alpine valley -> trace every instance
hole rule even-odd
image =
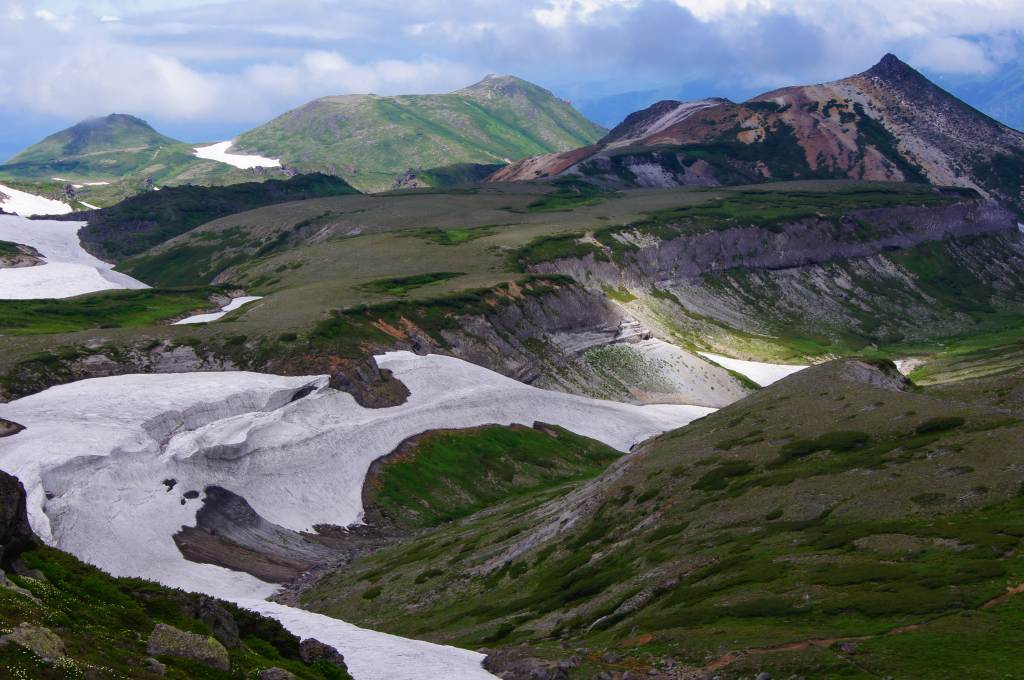
[[[972,108],[890,53],[865,72],[829,83],[781,88],[739,103],[719,98],[657,102],[606,131],[549,91],[516,77],[496,75],[446,95],[321,97],[227,141],[179,142],[126,113],[85,121],[41,140],[0,168],[0,678],[127,678],[431,680],[720,680],[800,678],[1011,678],[1024,671],[1024,134]]]

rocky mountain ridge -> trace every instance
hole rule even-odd
[[[1024,165],[1024,133],[1008,128],[945,92],[892,54],[861,74],[833,82],[774,90],[739,104],[720,99],[695,102],[661,102],[630,116],[595,145],[563,153],[525,159],[496,172],[490,181],[523,181],[575,174],[603,184],[633,186],[716,185],[800,178],[840,178],[891,181],[926,181],[936,185],[970,187],[1019,209],[1023,206],[1020,187]]]

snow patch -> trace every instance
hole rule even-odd
[[[712,353],[699,352],[700,355],[728,369],[744,375],[761,386],[769,385],[808,367],[804,365],[786,365],[735,359]]]
[[[231,300],[228,304],[224,306],[217,312],[193,315],[175,322],[173,325],[181,325],[207,323],[218,320],[224,316],[229,312],[239,308],[250,302],[252,302],[263,298],[259,296],[242,296]]]
[[[0,184],[0,207],[3,211],[27,217],[37,215],[53,215],[64,214],[72,212],[72,207],[65,203],[14,189]]]
[[[343,651],[357,680],[491,679],[476,653],[368,631],[309,612],[260,601],[274,591],[276,586],[224,568],[185,561],[171,538],[184,525],[193,525],[202,501],[185,499],[184,492],[216,484],[242,496],[267,520],[295,530],[309,530],[317,523],[348,525],[362,519],[361,489],[371,463],[411,436],[434,429],[547,422],[602,441],[623,451],[651,436],[683,425],[715,409],[677,405],[634,406],[538,389],[461,360],[443,356],[393,352],[378,357],[378,365],[393,372],[411,391],[406,403],[391,408],[363,409],[349,394],[330,389],[325,376],[287,377],[243,372],[129,375],[83,380],[0,405],[0,415],[27,427],[0,447],[0,467],[21,479],[29,493],[28,512],[33,528],[45,541],[117,575],[132,575],[229,599],[274,617],[299,636],[314,635]],[[308,384],[317,390],[296,402],[290,396]],[[162,482],[170,477],[178,481],[170,493]]]
[[[94,210],[98,210],[99,208],[100,207],[91,204],[84,201],[79,200],[79,203],[88,208]]]
[[[136,289],[149,287],[143,283],[112,269],[112,265],[92,256],[81,247],[77,233],[86,223],[49,220],[32,220],[16,215],[0,215],[0,239],[34,247],[46,259],[45,264],[33,267],[0,269],[0,299],[24,299],[63,298],[107,289]]]
[[[212,160],[228,164],[241,169],[248,169],[256,167],[280,167],[280,160],[254,155],[233,154],[227,153],[233,142],[229,140],[203,147],[195,147],[193,153],[199,158]]]
[[[903,359],[898,359],[893,361],[898,371],[904,376],[908,376],[917,368],[921,366],[925,363],[924,360],[917,358],[907,358]]]

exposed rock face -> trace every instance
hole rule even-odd
[[[41,626],[36,626],[26,623],[21,623],[11,633],[0,638],[0,647],[10,644],[17,645],[29,650],[48,663],[52,663],[64,656],[66,652],[64,643],[58,635],[49,629]]]
[[[186,659],[227,672],[230,668],[230,661],[227,649],[214,638],[185,632],[166,624],[157,624],[149,637],[148,646],[148,653],[154,656],[172,656]]]
[[[978,282],[969,294],[986,296],[973,304],[1018,310],[1024,303],[1024,244],[1012,213],[993,201],[962,201],[948,205],[928,207],[905,206],[851,211],[835,222],[813,216],[777,226],[771,230],[740,226],[694,233],[683,229],[677,237],[667,228],[659,238],[633,230],[616,230],[612,235],[634,245],[606,258],[564,259],[532,266],[538,272],[566,274],[587,285],[671,292],[679,304],[657,300],[658,314],[686,328],[694,325],[694,317],[708,318],[748,333],[775,334],[781,329],[835,337],[851,331],[889,340],[924,338],[969,331],[975,322],[949,295],[959,295],[943,283],[933,284],[902,263],[900,251],[918,247],[925,260],[937,257],[944,271],[957,273],[958,280]]]
[[[587,272],[615,285],[621,282],[670,284],[675,281],[696,279],[704,274],[740,268],[777,270],[819,264],[841,259],[865,257],[946,238],[1005,233],[1012,234],[1017,228],[1014,214],[993,201],[966,201],[943,206],[903,206],[849,211],[837,224],[830,220],[814,217],[794,221],[772,231],[755,226],[742,226],[684,234],[674,238],[652,239],[626,231],[615,236],[641,244],[637,249],[623,253],[623,263],[587,261],[584,268],[570,263],[541,263],[536,270],[550,273],[566,273],[582,281]],[[864,234],[862,224],[871,225],[871,234]]]
[[[387,538],[370,528],[332,531],[329,527],[317,527],[327,535],[301,533],[273,524],[257,514],[245,499],[221,487],[211,486],[206,488],[202,508],[196,513],[196,527],[184,527],[173,539],[184,556],[192,561],[215,564],[251,574],[263,580],[279,583],[289,583],[317,565],[342,563],[386,543]]]
[[[152,345],[123,347],[113,356],[108,356],[102,348],[76,348],[78,356],[58,362],[28,363],[18,365],[6,375],[10,378],[5,387],[0,387],[0,402],[5,402],[40,391],[48,387],[88,378],[137,373],[171,373],[234,370],[238,368],[231,359],[210,353],[201,352],[190,346],[174,345],[170,341]]]
[[[22,552],[34,546],[36,539],[29,523],[26,508],[26,493],[24,487],[16,477],[0,471],[0,569],[9,570]]]
[[[331,367],[329,387],[350,393],[362,407],[381,408],[400,405],[408,398],[409,392],[405,385],[393,377],[390,371],[379,369],[373,356],[359,359],[340,359]]]
[[[288,671],[276,667],[263,670],[259,676],[259,680],[295,680],[296,676]]]
[[[1024,133],[1008,128],[960,101],[890,54],[868,71],[830,83],[791,87],[769,92],[739,104],[720,99],[685,102],[664,101],[631,115],[595,145],[557,154],[549,154],[522,159],[494,173],[490,181],[522,181],[580,173],[593,181],[614,185],[663,186],[749,183],[774,179],[839,178],[891,181],[928,181],[934,184],[971,187],[1019,208],[1024,204],[1021,192]]]
[[[210,629],[215,639],[229,649],[240,647],[239,631],[237,623],[231,613],[216,599],[200,596],[197,600],[194,607],[194,615]]]
[[[332,646],[312,638],[304,639],[300,644],[300,656],[303,662],[308,664],[312,664],[323,661],[342,668],[346,667],[345,661],[343,655],[336,649]]]
[[[39,251],[33,247],[22,244],[13,244],[17,252],[11,253],[0,253],[0,269],[9,268],[20,268],[40,265],[45,263],[45,259]],[[0,200],[2,200],[2,195],[0,195]]]

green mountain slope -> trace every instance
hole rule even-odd
[[[69,157],[107,153],[180,144],[182,143],[159,133],[143,120],[126,114],[111,114],[104,117],[86,120],[66,129],[49,136],[10,159],[9,163],[36,163],[61,160]]]
[[[503,677],[591,678],[601,672],[661,678],[697,677],[749,678],[766,671],[775,677],[999,677],[1023,670],[1013,642],[1022,602],[1006,593],[1024,580],[1020,554],[1024,525],[1023,475],[1014,461],[1022,432],[1021,371],[935,389],[914,388],[889,363],[846,360],[808,369],[690,425],[644,444],[602,475],[561,495],[524,497],[359,560],[320,583],[303,598],[310,608],[378,629],[476,647],[505,648],[485,665],[495,671],[535,664],[563,665],[564,675],[499,674]],[[951,665],[941,669],[928,661],[938,654]]]
[[[570,149],[596,141],[605,132],[547,90],[512,76],[489,76],[477,84],[448,94],[395,96],[353,95],[326,97],[312,101],[238,137],[233,148],[243,153],[259,153],[281,158],[288,165],[304,171],[319,171],[340,175],[361,190],[381,190],[391,188],[399,174],[411,169],[425,169],[460,163],[501,163],[540,153]]]
[[[62,198],[71,200],[76,198],[103,207],[156,186],[190,184],[221,185],[254,179],[254,174],[217,161],[200,159],[193,155],[193,146],[159,133],[143,120],[126,114],[111,114],[104,117],[87,120],[52,135],[19,153],[0,167],[0,179],[8,183],[15,182],[31,193],[46,194],[64,191],[64,185],[55,185],[54,178],[60,178],[66,184],[85,184]]]

